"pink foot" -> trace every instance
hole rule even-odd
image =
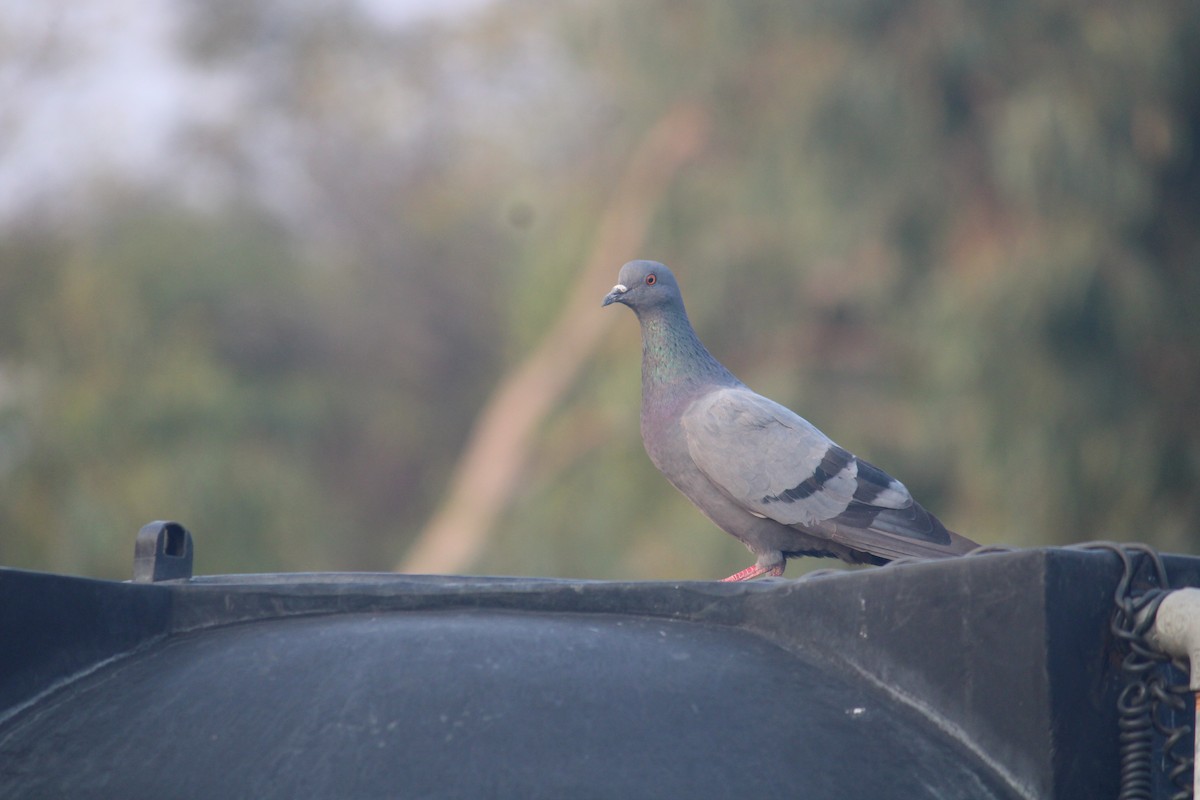
[[[784,565],[780,564],[770,567],[762,566],[755,564],[732,575],[721,580],[721,582],[738,582],[752,579],[765,574],[771,577],[781,577],[784,573]]]

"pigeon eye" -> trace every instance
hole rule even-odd
[[[650,274],[646,276],[645,281],[646,285],[651,286],[655,285],[657,283],[657,279],[654,274]]]

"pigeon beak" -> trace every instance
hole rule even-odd
[[[628,291],[627,287],[621,284],[617,284],[613,288],[604,298],[602,304],[602,308],[616,302],[622,302],[623,295]]]

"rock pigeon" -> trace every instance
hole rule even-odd
[[[641,431],[645,448],[653,464],[716,525],[741,540],[756,557],[755,564],[723,580],[738,581],[765,575],[782,576],[787,558],[799,556],[837,557],[849,563],[880,564],[903,557],[938,558],[964,554],[978,545],[951,531],[915,501],[902,483],[834,443],[812,424],[785,407],[752,391],[712,356],[698,338],[688,318],[677,281],[666,265],[651,261],[632,261],[622,266],[616,284],[601,305],[621,303],[633,309],[640,323],[643,343]]]

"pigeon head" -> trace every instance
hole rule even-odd
[[[680,290],[673,274],[665,265],[653,261],[639,260],[626,263],[619,272],[618,282],[603,300],[602,306],[618,303],[625,304],[640,314],[643,310],[674,305],[683,305]]]

